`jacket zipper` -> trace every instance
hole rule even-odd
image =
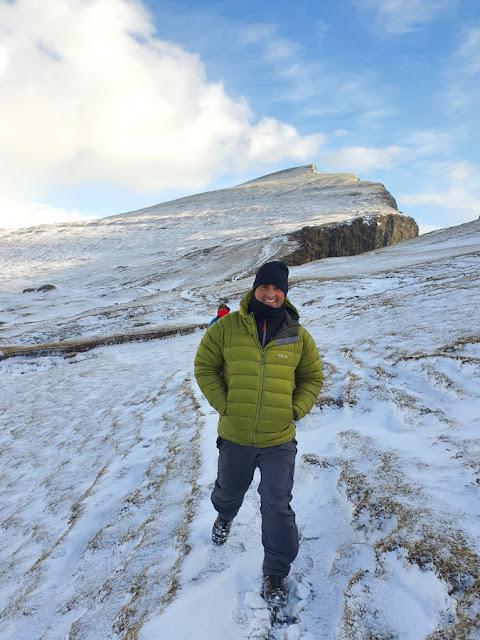
[[[265,319],[263,324],[262,331],[263,329],[262,345],[262,349],[266,348],[265,347],[266,337],[266,327],[267,323]]]
[[[257,447],[257,435],[256,431],[257,427],[261,404],[261,400],[263,392],[264,371],[265,359],[265,352],[266,330],[266,321],[264,321],[263,328],[263,334],[261,346],[261,360],[260,379],[259,392],[257,404],[255,417],[253,427],[253,434],[254,446]]]
[[[256,412],[253,427],[253,434],[254,446],[257,447],[257,433],[256,433],[261,404],[261,399],[263,392],[264,371],[265,359],[265,352],[262,347],[261,356],[260,383],[259,388],[259,394],[257,404]]]

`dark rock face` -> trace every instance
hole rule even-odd
[[[296,242],[297,248],[293,252],[283,255],[282,259],[292,266],[296,266],[312,261],[330,257],[342,257],[355,255],[397,243],[418,236],[418,226],[414,219],[399,213],[393,214],[376,214],[365,217],[358,217],[344,222],[333,224],[327,224],[313,227],[307,226],[289,235],[289,239]]]
[[[51,284],[46,284],[37,288],[33,288],[31,287],[23,289],[23,293],[29,293],[37,291],[38,292],[44,292],[51,291],[56,289],[56,286]]]

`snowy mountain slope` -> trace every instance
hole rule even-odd
[[[110,335],[126,324],[133,330],[148,326],[190,324],[204,315],[206,306],[216,309],[216,299],[205,295],[206,287],[219,281],[240,279],[245,274],[252,275],[260,263],[298,245],[285,235],[308,225],[342,222],[370,214],[398,214],[394,200],[382,185],[360,181],[352,174],[318,174],[312,165],[276,173],[236,187],[192,196],[139,211],[92,222],[43,226],[12,232],[0,231],[0,301],[1,343],[12,345],[51,343],[61,340]],[[35,290],[47,283],[57,288],[48,292]]]
[[[186,273],[167,272],[143,233],[131,226],[113,242],[104,242],[91,230],[91,241],[75,242],[70,227],[63,232],[70,240],[51,266],[51,249],[41,252],[35,231],[20,234],[26,251],[10,250],[20,274],[11,273],[2,294],[0,345],[29,345],[145,331],[145,327],[191,326],[192,334],[104,347],[66,356],[14,357],[0,361],[0,460],[2,541],[0,551],[0,636],[11,639],[219,639],[365,639],[479,638],[480,578],[480,469],[479,412],[480,344],[479,220],[356,257],[330,259],[292,268],[290,297],[319,347],[327,378],[313,413],[298,423],[299,451],[293,502],[301,535],[301,549],[290,576],[289,624],[271,626],[260,596],[262,553],[257,488],[252,485],[225,548],[212,548],[209,532],[215,515],[208,499],[216,472],[216,416],[202,397],[192,377],[192,361],[203,330],[197,328],[213,316],[218,296],[227,296],[233,309],[252,282],[251,269],[275,250],[274,245],[212,261],[201,243]],[[56,291],[19,294],[19,283],[32,284],[32,260],[36,263],[39,285],[54,280]],[[62,225],[44,231],[54,249]],[[115,267],[130,265],[122,274]]]

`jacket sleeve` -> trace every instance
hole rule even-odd
[[[323,385],[323,381],[324,377],[318,352],[314,340],[308,332],[304,329],[304,344],[301,359],[295,373],[295,389],[293,395],[293,407],[296,420],[303,418],[312,408]]]
[[[222,334],[219,326],[221,323],[215,322],[205,333],[198,348],[194,362],[194,374],[198,384],[202,392],[211,406],[221,415],[225,412],[227,401],[227,388],[222,374],[224,361],[222,343]]]

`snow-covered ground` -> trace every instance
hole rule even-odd
[[[316,341],[324,364],[326,384],[312,413],[298,423],[299,448],[293,504],[301,536],[300,552],[289,577],[288,621],[272,625],[260,594],[262,553],[256,477],[224,548],[213,548],[209,536],[215,515],[209,499],[216,472],[216,415],[201,396],[193,377],[193,358],[206,323],[214,315],[218,298],[227,296],[232,309],[252,283],[251,271],[268,252],[228,249],[213,260],[200,240],[194,253],[180,253],[181,237],[169,237],[168,270],[133,226],[103,253],[101,239],[81,232],[75,245],[73,230],[61,225],[0,236],[1,256],[12,269],[1,273],[0,352],[0,481],[2,486],[0,568],[0,637],[11,640],[120,639],[158,640],[271,638],[276,640],[359,639],[480,639],[480,261],[480,220],[357,257],[325,260],[291,269],[290,297]],[[69,353],[10,357],[13,348],[61,344],[70,343]],[[157,340],[137,341],[143,331],[178,325],[187,333]],[[82,350],[84,342],[103,336],[130,336],[131,342]],[[22,293],[22,286],[51,282],[58,288],[51,291]],[[189,270],[175,273],[174,260],[176,250]]]

